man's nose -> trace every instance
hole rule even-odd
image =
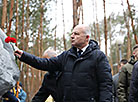
[[[72,38],[74,38],[74,34],[72,32],[71,37]]]

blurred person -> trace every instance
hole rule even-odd
[[[44,81],[43,79],[42,85],[39,90],[32,99],[32,102],[45,102],[47,98],[51,95],[53,98],[55,102],[62,102],[62,99],[58,99],[60,98],[59,95],[62,97],[60,94],[62,92],[60,92],[56,89],[60,88],[58,86],[60,78],[59,80],[59,78],[61,74],[60,72],[47,72],[44,76]],[[57,55],[55,51],[53,50],[48,50],[44,51],[42,58],[43,56],[43,58],[47,58],[56,57]]]
[[[2,102],[20,102],[19,98],[16,97],[16,90],[14,86],[12,89],[11,89],[2,96]]]
[[[134,55],[135,49],[133,49],[133,54],[127,64],[124,65],[121,69],[120,73],[119,74],[119,78],[117,91],[118,95],[118,101],[121,102],[128,102],[129,90],[130,86],[130,82],[132,73],[133,67],[136,62],[135,56]]]
[[[111,69],[107,58],[104,53],[100,50],[97,42],[89,39],[90,37],[91,32],[89,27],[84,25],[77,25],[73,30],[73,31],[71,35],[71,41],[72,47],[68,51],[64,51],[63,53],[56,57],[53,57],[49,59],[45,58],[40,58],[21,50],[17,50],[15,51],[15,55],[22,61],[40,70],[45,70],[50,72],[61,71],[63,79],[62,83],[63,87],[63,101],[66,102],[111,102],[112,100],[112,78]]]
[[[132,72],[132,76],[130,84],[130,91],[129,98],[129,102],[138,102],[138,62],[135,63],[137,64],[135,64]],[[133,54],[136,58],[137,61],[138,59],[138,44],[136,44],[133,49],[134,50]]]
[[[119,64],[118,66],[119,70],[119,72],[117,74],[113,75],[113,88],[112,86],[113,90],[113,102],[118,102],[117,88],[119,77],[119,73],[121,70],[122,66],[126,64],[128,61],[126,59],[122,59]]]

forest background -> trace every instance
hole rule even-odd
[[[122,58],[129,59],[132,53],[132,47],[138,43],[137,37],[138,33],[138,13],[137,15],[138,9],[138,4],[136,0],[115,0],[117,1],[111,0],[76,0],[0,0],[0,27],[8,36],[15,37],[17,41],[16,45],[21,49],[40,57],[42,57],[42,54],[45,49],[52,48],[59,53],[65,50],[67,50],[71,47],[70,40],[70,36],[71,32],[75,25],[80,24],[86,24],[90,26],[91,30],[91,38],[98,42],[101,49],[107,56],[112,69],[112,73],[113,75],[118,72],[117,66],[119,62]],[[23,89],[27,92],[27,102],[30,102],[31,99],[38,90],[40,86],[43,79],[45,72],[37,70],[25,64],[18,62],[18,65],[21,71],[20,81],[21,81],[23,85]]]

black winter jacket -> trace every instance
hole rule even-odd
[[[135,64],[133,69],[132,74],[130,85],[130,91],[129,98],[129,102],[138,102],[138,62],[135,63],[137,64]]]
[[[61,72],[51,73],[47,72],[49,73],[47,73],[44,75],[44,79],[42,83],[42,85],[39,90],[32,99],[32,101],[30,102],[45,102],[46,99],[51,95],[53,98],[55,102],[62,102],[62,100],[63,98],[62,99],[63,94],[62,96],[62,91],[61,91],[62,89],[60,85],[61,83],[60,84],[61,78],[60,78],[61,76],[59,75],[63,74]]]
[[[77,49],[74,47],[73,47],[67,51],[65,51],[60,55],[59,56],[48,59],[44,58],[39,58],[33,55],[24,52],[20,59],[22,61],[40,70],[57,71],[62,71],[63,81],[63,92],[64,96],[63,98],[63,102],[111,102],[112,100],[112,80],[111,69],[109,64],[107,58],[103,52],[99,50],[99,48],[97,42],[93,40],[91,40],[89,44],[89,46],[83,54],[78,59],[77,54]]]

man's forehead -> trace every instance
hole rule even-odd
[[[75,27],[72,32],[72,33],[76,32],[74,33],[79,33],[83,31],[84,30],[80,27]]]
[[[79,33],[79,31],[77,30],[73,30],[72,33]]]

